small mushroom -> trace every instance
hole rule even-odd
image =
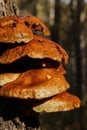
[[[48,68],[50,69],[45,68],[43,69],[30,70],[21,74],[17,79],[12,82],[10,82],[4,85],[0,88],[0,95],[3,96],[19,98],[25,99],[32,98],[37,99],[41,99],[45,98],[50,97],[57,94],[67,90],[69,88],[69,84],[68,83],[62,74],[58,73],[56,69],[54,69]]]
[[[0,76],[0,86],[2,86],[17,79],[19,76],[23,74],[23,72],[20,73],[16,72],[18,73],[9,72],[11,73],[7,72],[5,73],[1,73]],[[48,64],[50,63],[46,61],[48,60],[44,61],[46,60],[42,61],[44,60],[40,61],[41,62],[43,62],[41,63],[46,65],[44,66],[42,65],[42,68],[51,68],[50,70],[51,72],[52,68],[54,68],[56,69],[57,66],[57,72],[60,74],[65,74],[66,72],[62,65],[63,64],[55,65],[55,63],[51,65],[52,64]],[[31,66],[34,66],[31,64],[28,68],[30,69],[26,71],[28,71],[31,70]],[[47,76],[49,78],[53,76],[49,75],[49,72]],[[39,65],[41,69],[41,66],[39,64],[40,63],[36,64],[36,66],[37,64],[39,69]],[[22,66],[25,68],[26,68],[26,66]],[[11,70],[8,70],[8,67],[7,70],[9,71]],[[35,61],[38,62],[38,61],[39,60]],[[36,67],[35,65],[35,67],[34,70]],[[24,68],[19,68],[22,69]],[[52,62],[51,60],[50,62]],[[6,66],[5,65],[5,67],[6,67]],[[11,69],[12,71],[12,68]],[[14,69],[14,68],[13,67],[13,69]],[[19,70],[19,69],[18,68],[18,70]],[[48,70],[49,70],[50,69],[48,69]],[[26,73],[27,73],[28,72],[26,72]]]
[[[34,35],[34,36],[33,40],[26,44],[21,46],[18,46],[14,48],[10,49],[3,53],[0,57],[0,63],[5,64],[11,63],[27,55],[28,56],[31,58],[40,58],[38,59],[48,58],[58,62],[63,62],[63,61],[67,63],[68,61],[68,55],[66,51],[58,44],[48,39],[44,38],[40,36]]]
[[[36,17],[34,16],[19,16],[21,17],[17,16],[9,16],[1,18],[0,19],[0,42],[11,43],[19,43],[23,42],[26,43],[32,40],[33,38],[33,30],[36,31],[42,31],[40,32],[44,33],[44,35],[50,35],[50,31],[49,30],[43,22]]]
[[[72,110],[76,108],[79,108],[80,106],[80,102],[79,98],[73,95],[68,93],[69,92],[65,92],[61,93],[48,99],[45,99],[37,102],[37,103],[33,108],[34,111],[39,112],[54,112],[67,111]]]

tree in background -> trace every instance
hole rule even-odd
[[[71,49],[71,53],[73,53],[74,57],[71,62],[72,66],[73,82],[75,86],[72,87],[75,87],[76,92],[74,91],[83,101],[84,90],[86,83],[85,85],[84,79],[86,75],[85,76],[86,67],[84,66],[85,62],[85,57],[86,59],[85,54],[86,50],[85,46],[86,46],[84,34],[85,30],[84,28],[85,22],[85,18],[84,5],[84,1],[82,0],[71,0],[70,5],[71,16],[70,21],[71,22],[70,25],[69,38],[71,45],[70,43]],[[84,113],[82,108],[77,116],[79,117],[80,125],[80,129],[84,129],[84,122],[83,120],[84,116],[83,118]]]

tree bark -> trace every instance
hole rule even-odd
[[[15,4],[13,0],[0,0],[0,17],[8,16],[19,15],[19,11]]]

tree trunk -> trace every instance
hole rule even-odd
[[[60,0],[55,0],[55,16],[54,20],[55,24],[51,27],[52,37],[53,40],[57,42],[58,41],[59,41],[60,34],[59,33],[60,19],[61,15],[60,17],[60,11],[61,9],[60,4]]]
[[[84,20],[82,23],[81,18],[81,17],[83,13],[83,7],[84,9],[83,0],[71,0],[70,6],[71,14],[71,26],[70,31],[71,45],[69,46],[73,46],[70,48],[74,49],[72,51],[74,54],[74,58],[73,56],[74,62],[72,62],[72,67],[74,71],[73,77],[74,75],[74,81],[71,83],[75,82],[73,87],[75,87],[76,93],[80,98],[81,99],[82,99],[83,83],[83,62],[84,54],[83,52],[85,51],[85,47],[84,49],[82,48],[84,40],[83,37],[84,39],[84,32],[83,34],[84,30],[83,32],[84,26],[83,28],[84,22]],[[84,130],[84,125],[83,127],[84,122],[83,121],[83,111],[81,108],[78,115],[74,115],[76,116],[80,117],[79,118],[80,129],[82,130],[82,129]]]
[[[0,17],[8,16],[19,15],[19,11],[15,4],[13,0],[0,0]]]
[[[18,101],[16,99],[16,103],[15,100],[11,101],[12,99],[10,100],[6,98],[1,98],[0,96],[0,130],[5,130],[3,129],[10,130],[27,130],[25,129],[30,130],[41,130],[39,126],[38,115],[36,114],[35,116],[27,117],[29,116],[25,117],[23,117],[24,115],[23,116],[21,111],[21,115],[19,109],[20,107],[18,102],[17,104]],[[9,16],[19,15],[19,11],[14,2],[14,0],[0,0],[0,17]],[[22,118],[22,123],[20,118],[20,117]],[[16,105],[16,109],[15,107]],[[15,116],[16,114],[16,118]],[[27,125],[26,123],[27,121]],[[18,107],[19,105],[19,108]],[[33,127],[35,128],[32,128]]]

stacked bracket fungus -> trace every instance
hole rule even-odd
[[[17,16],[12,16],[10,17],[5,17],[0,19],[0,96],[5,97],[21,99],[28,101],[28,104],[33,111],[38,112],[43,112],[41,111],[50,112],[65,111],[80,107],[80,102],[79,98],[75,96],[68,93],[67,90],[70,86],[65,77],[65,73],[66,73],[65,69],[63,67],[63,62],[66,63],[68,62],[68,55],[66,51],[57,43],[54,42],[43,36],[41,36],[42,34],[47,36],[51,34],[49,30],[45,25],[44,23],[34,16],[19,17]]]

